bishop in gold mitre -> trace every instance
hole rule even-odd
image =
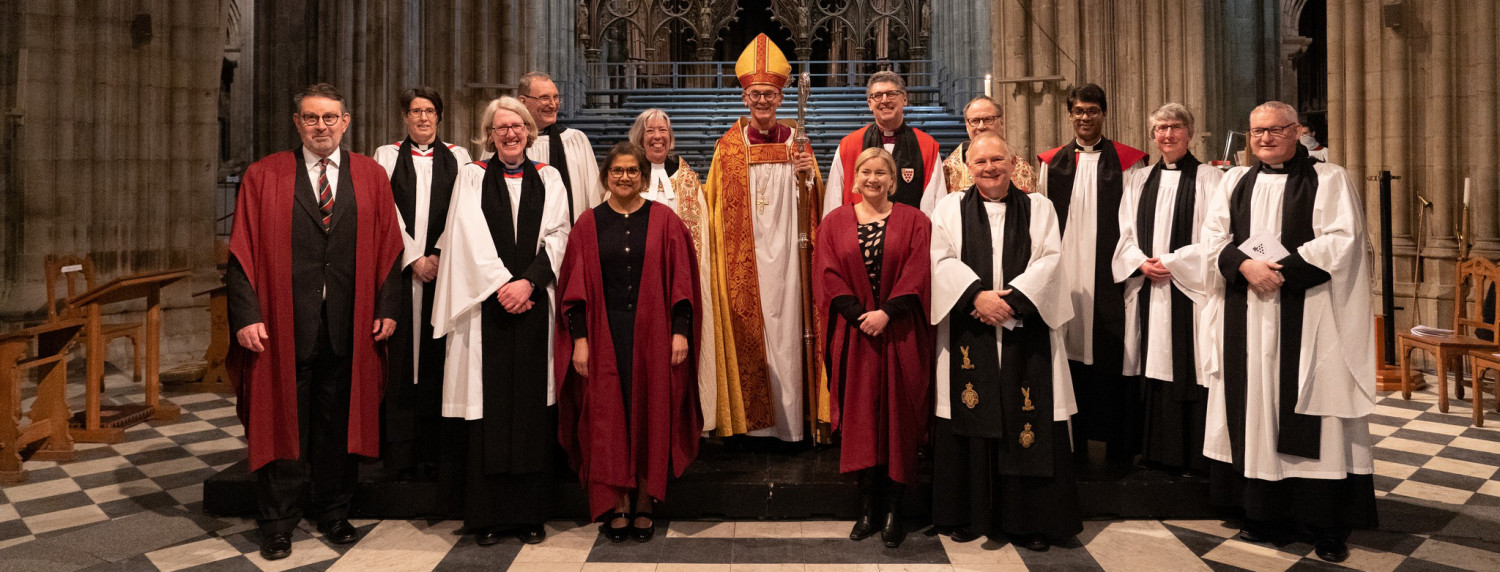
[[[803,303],[811,300],[810,284],[801,278],[800,265],[811,257],[810,244],[799,244],[799,218],[811,217],[820,201],[823,184],[809,145],[798,150],[793,143],[797,124],[776,117],[792,67],[778,46],[762,33],[747,46],[734,67],[749,115],[738,119],[716,143],[712,164],[703,187],[709,214],[713,321],[718,344],[715,390],[701,392],[702,399],[716,399],[717,409],[711,430],[722,436],[747,434],[800,442],[817,419],[827,420],[826,380],[804,367],[804,332],[813,326],[804,323]],[[799,205],[797,184],[799,172],[813,183],[812,200]]]

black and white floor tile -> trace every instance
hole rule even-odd
[[[877,540],[847,541],[850,522],[662,522],[665,532],[649,543],[612,544],[598,535],[596,526],[575,522],[551,522],[547,541],[530,547],[513,540],[485,548],[458,534],[456,521],[354,521],[365,537],[355,545],[332,545],[307,526],[295,532],[293,556],[273,563],[260,559],[253,520],[207,516],[202,511],[202,480],[245,457],[243,435],[231,400],[222,395],[167,393],[165,398],[183,407],[179,422],[143,424],[130,429],[124,444],[80,444],[76,459],[66,463],[26,462],[30,481],[0,489],[0,570],[49,571],[94,570],[292,570],[415,571],[500,570],[550,572],[619,571],[984,572],[1006,570],[1148,570],[1267,571],[1349,569],[1383,572],[1423,570],[1500,570],[1500,413],[1484,428],[1471,427],[1469,401],[1454,400],[1448,414],[1438,412],[1431,388],[1406,401],[1397,394],[1383,395],[1371,420],[1376,439],[1376,483],[1382,529],[1353,533],[1351,558],[1340,566],[1318,561],[1306,541],[1270,546],[1236,541],[1233,525],[1217,520],[1172,520],[1090,521],[1073,543],[1040,554],[990,540],[959,544],[944,537],[915,532],[900,549],[885,549]],[[123,379],[111,384],[115,401],[128,403],[137,389]]]

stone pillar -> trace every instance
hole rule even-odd
[[[1497,121],[1497,110],[1500,106],[1500,82],[1497,78],[1497,68],[1500,64],[1497,54],[1500,50],[1495,36],[1500,27],[1495,2],[1476,2],[1471,8],[1471,12],[1458,19],[1460,31],[1461,74],[1459,108],[1463,160],[1458,179],[1460,186],[1464,177],[1471,179],[1470,215],[1471,219],[1472,255],[1494,259],[1500,256],[1500,219],[1500,203],[1496,200],[1500,192],[1500,175],[1497,171],[1496,149],[1500,149],[1500,139],[1497,135],[1500,125]]]

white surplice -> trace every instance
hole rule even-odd
[[[800,441],[805,433],[802,365],[802,291],[798,237],[796,172],[794,163],[759,163],[749,165],[749,182],[759,290],[765,335],[765,345],[775,423],[769,428],[748,432],[753,436],[771,436],[786,441]],[[762,196],[768,201],[763,210],[756,203]],[[786,142],[790,147],[796,129]]]
[[[573,222],[585,212],[604,201],[604,191],[599,179],[598,161],[587,135],[577,129],[567,128],[561,134],[563,149],[567,156],[567,163],[572,194],[572,206]],[[550,135],[540,135],[526,151],[527,157],[537,162],[550,164]]]
[[[404,248],[401,263],[403,270],[425,255],[428,234],[434,154],[430,149],[420,150],[414,145],[411,149],[412,166],[415,177],[415,210],[413,218],[413,228],[408,228],[403,217],[396,217],[401,230]],[[378,147],[373,158],[384,168],[388,178],[392,176],[398,161],[401,142]],[[411,282],[412,315],[410,324],[420,324],[425,283],[413,278]],[[421,328],[417,327],[412,337],[412,383],[417,384],[420,364]],[[448,149],[454,156],[457,168],[461,168],[471,162],[469,154],[465,148],[452,144],[446,144]]]
[[[1073,309],[1061,289],[1055,285],[1060,255],[1056,213],[1050,200],[1038,194],[1026,194],[1031,206],[1029,232],[1031,239],[1031,250],[1026,270],[1017,277],[1004,277],[1003,272],[1005,205],[985,201],[992,246],[994,282],[997,286],[1007,284],[1027,297],[1038,310],[1041,321],[1022,322],[1017,327],[1049,327],[1052,358],[1053,421],[1067,421],[1077,411],[1067,359],[1062,343],[1062,328],[1073,316]],[[950,313],[965,304],[959,298],[980,277],[961,259],[963,234],[961,203],[965,192],[947,195],[937,204],[932,217],[933,229],[931,244],[932,276],[931,320],[937,327],[935,415],[940,418],[951,419],[950,400]],[[997,353],[1003,345],[1006,334],[1005,328],[997,326]]]
[[[833,210],[844,204],[844,181],[846,177],[853,177],[854,173],[845,173],[843,166],[842,147],[838,147],[835,152],[827,181],[821,216],[825,217]],[[922,212],[930,217],[938,201],[948,194],[942,159],[940,155],[930,168],[932,172],[928,174],[919,207]],[[888,152],[894,153],[894,144],[884,144],[883,148]],[[892,177],[900,177],[899,173],[892,173]]]
[[[1064,329],[1064,339],[1069,359],[1086,364],[1093,364],[1094,285],[1096,256],[1108,256],[1109,252],[1098,252],[1097,237],[1098,217],[1105,216],[1119,217],[1119,213],[1099,213],[1098,181],[1101,153],[1096,150],[1076,153],[1074,180],[1065,231],[1061,238],[1062,261],[1059,282],[1072,301],[1074,318]],[[1038,191],[1045,194],[1048,190],[1049,164],[1042,162],[1037,185]],[[1122,183],[1129,183],[1141,170],[1140,161],[1122,172]],[[1121,199],[1122,212],[1127,201]]]
[[[1296,414],[1322,416],[1319,459],[1310,459],[1278,453],[1280,292],[1262,296],[1249,291],[1247,303],[1246,362],[1247,389],[1244,477],[1266,480],[1289,478],[1343,479],[1348,474],[1371,474],[1373,470],[1367,416],[1374,410],[1375,374],[1368,235],[1360,195],[1343,167],[1318,162],[1318,188],[1312,212],[1313,238],[1294,251],[1310,264],[1332,275],[1330,280],[1306,291],[1302,324]],[[1205,356],[1209,395],[1204,452],[1209,459],[1232,462],[1225,398],[1223,363],[1224,290],[1220,286],[1209,293],[1205,325],[1210,350]],[[1210,252],[1205,261],[1211,272],[1217,272],[1218,254],[1230,240],[1230,194],[1249,168],[1237,166],[1225,175],[1205,217],[1202,237]],[[1259,173],[1252,193],[1249,233],[1270,232],[1280,239],[1283,199],[1287,175]]]
[[[1131,277],[1148,258],[1139,245],[1137,223],[1142,194],[1151,169],[1141,169],[1126,184],[1119,221],[1121,236],[1111,264],[1115,282],[1125,282],[1125,328],[1123,370],[1124,375],[1145,375],[1150,378],[1165,381],[1174,381],[1173,331],[1174,327],[1193,327],[1197,333],[1207,285],[1204,278],[1206,249],[1198,239],[1204,214],[1207,210],[1210,196],[1217,191],[1222,172],[1208,165],[1199,165],[1194,176],[1194,211],[1191,232],[1192,242],[1174,251],[1170,249],[1182,171],[1162,169],[1158,183],[1151,249],[1172,274],[1171,282],[1155,283],[1140,275]],[[1171,291],[1174,284],[1194,303],[1194,324],[1172,324]],[[1150,297],[1146,347],[1150,348],[1150,355],[1141,356],[1142,339],[1139,307],[1142,295]],[[1195,355],[1202,354],[1195,337]]]
[[[447,335],[442,408],[443,416],[473,420],[483,418],[483,357],[481,302],[497,293],[513,276],[498,256],[481,204],[486,168],[476,162],[459,168],[445,232],[437,243],[441,252],[432,317],[435,337]],[[538,241],[533,247],[545,252],[549,258],[554,275],[559,272],[571,225],[567,215],[566,192],[556,169],[546,166],[538,170],[546,190]],[[547,336],[547,404],[556,404],[552,346],[555,323],[556,293],[555,281],[546,285],[549,307],[531,309],[547,313],[549,321]],[[512,228],[518,215],[522,178],[506,177],[505,183],[511,204]]]

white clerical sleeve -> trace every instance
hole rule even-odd
[[[479,304],[511,279],[512,275],[496,252],[487,222],[480,206],[485,169],[476,164],[461,168],[453,194],[445,230],[437,244],[442,253],[437,274],[432,317],[435,339],[464,327],[469,319],[477,317]]]
[[[1324,351],[1312,351],[1318,363],[1304,365],[1296,411],[1301,414],[1348,418],[1364,417],[1373,411],[1375,399],[1375,377],[1373,327],[1370,310],[1369,245],[1360,197],[1347,172],[1340,166],[1318,163],[1318,189],[1312,215],[1314,238],[1297,248],[1297,253],[1310,264],[1330,274],[1331,280],[1308,291],[1308,311],[1304,312],[1304,348],[1320,345]],[[1326,304],[1314,304],[1314,298],[1327,298]],[[1326,308],[1320,315],[1313,314],[1311,308]],[[1332,320],[1332,330],[1328,329],[1325,320]],[[1304,362],[1309,352],[1303,349]]]
[[[414,236],[415,232],[407,226],[404,217],[397,216],[398,226],[402,233],[403,247],[403,253],[401,259],[401,264],[403,268],[407,267],[423,255],[423,248]],[[378,148],[373,157],[384,169],[388,179],[392,177],[399,157],[399,145],[385,145]]]
[[[836,148],[830,168],[829,176],[825,185],[824,200],[822,216],[826,217],[831,211],[842,205],[844,198],[844,177],[853,175],[844,173],[842,157],[842,146]]]
[[[1126,178],[1118,218],[1120,236],[1111,264],[1113,278],[1115,282],[1122,282],[1131,277],[1148,258],[1138,244],[1138,230],[1136,226],[1141,196],[1147,176]]]
[[[1031,208],[1031,222],[1029,230],[1032,241],[1032,253],[1026,270],[1017,276],[1008,278],[1008,284],[1025,295],[1037,309],[1042,319],[1049,328],[1057,329],[1073,318],[1072,307],[1062,289],[1056,287],[1055,282],[1061,256],[1060,240],[1056,213],[1050,199],[1034,194],[1028,194]]]
[[[1202,229],[1210,206],[1215,197],[1221,190],[1219,186],[1223,173],[1216,168],[1206,165],[1199,165],[1195,179],[1194,196],[1193,241],[1189,244],[1159,257],[1163,265],[1171,272],[1173,283],[1198,306],[1205,304],[1210,290],[1221,285],[1222,277],[1216,272],[1210,272],[1206,262],[1210,252],[1208,245],[1204,243]]]
[[[940,153],[932,166],[927,167],[932,171],[924,190],[919,207],[922,212],[930,217],[934,211],[938,201],[948,194],[942,157]]]
[[[962,236],[961,198],[964,194],[960,192],[938,204],[933,215],[933,223],[930,245],[930,258],[932,262],[932,294],[930,320],[936,326],[960,303],[959,297],[980,277],[961,260]]]
[[[578,130],[569,128],[562,133],[565,150],[568,154],[569,162],[570,180],[574,189],[574,220],[586,210],[591,209],[601,203],[604,198],[604,191],[599,179],[598,163],[589,139],[586,134]],[[560,264],[560,257],[555,262]]]
[[[1198,335],[1200,347],[1205,349],[1199,356],[1201,376],[1200,385],[1210,387],[1211,393],[1223,380],[1223,349],[1222,320],[1225,283],[1218,267],[1219,256],[1223,249],[1231,240],[1229,202],[1235,186],[1247,171],[1248,167],[1234,167],[1221,178],[1216,190],[1208,195],[1208,203],[1199,237],[1199,242],[1204,251],[1200,272],[1209,286],[1206,290],[1205,304],[1200,318]]]

